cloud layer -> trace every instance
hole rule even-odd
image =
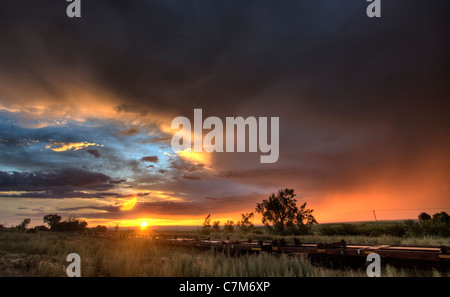
[[[64,1],[26,1],[3,1],[0,5],[0,35],[3,39],[0,50],[0,198],[7,203],[0,215],[13,220],[22,197],[32,199],[63,198],[67,206],[49,200],[43,201],[45,211],[75,212],[91,219],[124,219],[139,216],[200,216],[212,212],[238,217],[241,212],[252,211],[255,199],[284,187],[294,187],[300,199],[306,200],[324,220],[332,220],[333,215],[351,212],[364,212],[382,208],[414,209],[411,213],[397,214],[387,218],[415,216],[416,209],[427,207],[448,207],[449,187],[448,165],[450,148],[448,110],[448,51],[449,20],[443,1],[397,1],[383,4],[382,19],[369,19],[365,13],[367,2],[341,3],[334,1],[217,1],[84,1],[81,20],[67,19]],[[193,119],[193,108],[202,108],[205,116],[280,117],[280,158],[276,164],[260,164],[256,153],[175,154],[170,148],[170,120],[181,115]],[[140,193],[135,209],[126,213],[119,210],[124,201]],[[371,219],[364,213],[360,219]]]

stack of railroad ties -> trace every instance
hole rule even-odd
[[[363,266],[366,264],[366,256],[371,253],[376,253],[380,256],[382,264],[386,264],[403,267],[410,267],[422,269],[427,269],[434,268],[440,271],[450,271],[450,246],[420,246],[398,245],[377,245],[355,244],[348,244],[343,240],[333,243],[303,243],[296,239],[292,242],[287,242],[283,239],[271,241],[260,241],[254,242],[250,239],[246,241],[223,241],[204,239],[188,239],[182,238],[172,239],[154,238],[155,243],[180,246],[188,246],[201,249],[221,251],[234,255],[248,253],[261,253],[261,252],[278,254],[285,253],[291,256],[302,255],[306,255],[313,264],[337,268],[343,268]]]

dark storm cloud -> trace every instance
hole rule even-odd
[[[92,155],[96,158],[99,158],[101,155],[102,154],[98,151],[100,150],[94,149],[87,149],[86,152]]]
[[[444,101],[443,84],[448,73],[442,62],[446,60],[445,36],[448,31],[441,1],[398,1],[383,5],[383,18],[379,20],[368,19],[365,13],[366,3],[337,3],[333,1],[288,1],[281,4],[270,1],[200,1],[191,2],[151,1],[140,2],[92,1],[83,4],[83,19],[77,23],[65,16],[63,5],[48,0],[48,6],[30,0],[24,13],[15,2],[2,3],[1,29],[9,43],[2,47],[0,58],[5,65],[2,69],[12,79],[21,79],[50,94],[56,93],[58,98],[65,98],[55,90],[59,77],[54,74],[76,65],[73,75],[87,71],[96,85],[127,100],[115,108],[119,112],[141,113],[145,110],[163,110],[190,116],[194,107],[201,107],[213,114],[225,115],[236,112],[236,108],[283,82],[283,92],[297,97],[297,102],[290,102],[292,109],[305,107],[322,116],[338,119],[349,118],[360,121],[383,117],[388,121],[405,122],[405,127],[419,120],[429,127],[436,128],[435,122],[444,120],[444,113],[440,107]],[[6,17],[14,12],[29,22],[23,23],[21,18],[14,19]],[[10,62],[20,60],[27,64],[26,68]],[[28,77],[24,72],[37,74],[42,80],[36,82],[36,76]],[[59,46],[52,46],[57,40]],[[278,101],[284,98],[270,98]],[[277,113],[277,107],[270,112]]]
[[[146,140],[142,143],[146,144],[144,143],[160,143],[158,142],[166,143],[170,143],[170,142],[172,138],[172,136],[168,136],[164,137],[160,137],[149,140]]]
[[[145,156],[147,157],[143,157],[142,156],[141,161],[145,162],[149,162],[158,163],[159,159],[158,156]]]
[[[448,127],[445,111],[441,108],[446,99],[448,72],[444,62],[448,62],[446,40],[448,29],[444,6],[441,1],[399,1],[383,4],[383,17],[379,20],[369,19],[365,14],[366,3],[337,3],[333,1],[288,1],[281,4],[270,1],[201,1],[177,3],[169,1],[124,2],[118,1],[90,1],[83,4],[83,19],[77,23],[65,16],[64,5],[49,1],[47,6],[30,0],[24,13],[15,2],[2,3],[1,30],[8,42],[1,48],[2,69],[9,79],[30,83],[31,88],[59,96],[57,84],[61,77],[56,74],[76,65],[72,75],[79,76],[86,72],[96,86],[124,98],[124,102],[115,107],[118,112],[144,113],[157,110],[191,116],[193,107],[201,107],[213,115],[235,115],[238,108],[274,89],[282,90],[270,98],[254,101],[267,107],[261,113],[282,116],[282,108],[285,96],[295,99],[287,103],[291,110],[307,110],[320,118],[351,123],[356,126],[361,122],[383,120],[395,127],[399,135],[409,129],[429,132],[431,138],[440,137]],[[414,140],[409,137],[403,137],[406,148]],[[23,17],[14,19],[6,16],[14,12]],[[9,61],[22,61],[26,68]],[[240,112],[251,113],[251,107]],[[37,73],[32,78],[27,73]]]
[[[130,129],[126,129],[119,132],[119,134],[129,136],[135,135],[139,133],[139,130],[135,128],[128,128]]]
[[[105,192],[89,193],[78,191],[75,189],[69,189],[67,188],[63,190],[50,190],[39,192],[29,192],[18,194],[2,194],[1,197],[14,198],[24,198],[47,199],[60,199],[77,198],[85,199],[104,198],[116,197],[120,194],[113,192]]]
[[[183,179],[192,180],[201,180],[201,177],[200,176],[190,175],[183,175],[182,177]]]
[[[76,211],[77,212],[88,209],[99,210],[104,211],[110,213],[116,213],[120,212],[120,208],[121,207],[109,205],[111,206],[89,206],[75,207],[57,208],[57,211],[68,212],[72,212]]]
[[[150,195],[152,193],[148,192],[137,192],[139,193],[127,194],[118,194],[114,196],[117,198],[132,198],[136,196],[141,197],[145,197]]]
[[[56,199],[79,198],[84,199],[107,198],[132,198],[135,196],[144,197],[149,195],[149,193],[126,194],[122,194],[115,192],[102,192],[88,193],[81,190],[66,187],[64,188],[60,188],[37,192],[29,192],[18,194],[2,194],[2,197],[13,198],[26,198],[49,199]],[[109,183],[112,185],[123,182],[125,181],[117,181]]]
[[[185,172],[196,172],[201,171],[205,169],[205,165],[201,163],[192,163],[188,161],[184,160],[180,158],[176,158],[171,161],[169,166],[167,167],[174,169]]]
[[[0,191],[54,191],[63,193],[68,191],[71,189],[80,189],[102,191],[114,188],[116,184],[115,181],[105,174],[97,172],[91,172],[74,168],[67,168],[48,172],[43,172],[39,171],[35,172],[6,172],[0,171]]]

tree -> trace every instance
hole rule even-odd
[[[55,225],[59,223],[61,221],[62,217],[56,214],[48,214],[43,217],[43,222],[48,224],[51,230],[52,229],[53,229]]]
[[[218,232],[216,231],[220,231],[220,221],[214,221],[212,226],[212,230]]]
[[[234,230],[235,225],[233,221],[229,220],[224,224],[223,228],[225,232],[232,233]]]
[[[75,218],[69,218],[69,220],[67,221],[60,222],[56,224],[53,225],[51,229],[53,231],[65,232],[70,231],[75,231],[80,232],[85,231],[88,224],[85,220],[83,220]]]
[[[29,219],[31,218],[28,218],[24,219],[18,227],[21,230],[26,230],[28,225],[29,225],[31,220]]]
[[[292,233],[296,234],[297,235],[301,235],[310,233],[311,227],[313,224],[317,224],[317,222],[315,218],[312,213],[314,211],[311,209],[306,209],[306,205],[307,203],[306,202],[302,204],[298,210],[297,214],[296,219],[293,223],[289,222],[287,225],[288,229],[292,231]]]
[[[293,189],[280,189],[277,195],[273,194],[266,200],[261,203],[257,203],[256,211],[262,215],[262,223],[271,231],[280,234],[290,234],[288,233],[301,234],[308,233],[312,224],[316,224],[317,222],[312,214],[313,210],[306,209],[306,202],[299,208],[296,203],[295,195]]]
[[[56,214],[50,214],[45,216],[44,215],[43,221],[49,225],[51,231],[76,231],[80,232],[85,231],[88,224],[85,220],[78,219],[74,218],[69,218],[69,220],[67,221],[60,222],[62,217]]]
[[[107,232],[107,228],[106,226],[98,225],[94,228],[91,229],[96,233],[102,233]]]
[[[202,229],[203,233],[208,234],[211,230],[211,224],[210,226],[211,217],[210,219],[211,215],[209,213],[206,218],[205,216],[205,218],[203,223],[203,227]]]
[[[250,213],[243,213],[241,214],[242,218],[236,225],[237,229],[241,232],[245,234],[249,233],[249,232],[253,231],[254,227],[253,223],[249,221],[254,215],[254,213],[252,212]]]
[[[418,222],[412,220],[408,220],[404,221],[404,223],[406,230],[406,234],[412,236],[420,237],[421,236],[439,236],[446,237],[450,236],[450,216],[445,212],[441,212],[439,213],[435,213],[431,219],[427,220],[421,220]]]
[[[439,213],[435,213],[433,216],[432,220],[434,224],[440,224],[449,225],[450,223],[450,216],[445,212],[441,212]]]
[[[425,222],[430,220],[431,218],[432,217],[428,214],[424,212],[423,212],[421,213],[420,213],[418,217],[420,223],[421,222]]]
[[[422,224],[424,232],[427,235],[434,235],[446,237],[450,236],[450,216],[445,212],[441,212],[439,213],[435,213],[432,218],[432,219]]]

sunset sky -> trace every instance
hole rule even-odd
[[[238,220],[241,213],[254,211],[256,204],[281,188],[294,188],[299,203],[307,202],[319,223],[368,220],[374,220],[373,209],[379,220],[414,218],[422,211],[432,214],[450,210],[450,127],[449,92],[450,86],[448,1],[382,1],[382,18],[372,19],[366,16],[367,1],[299,1],[238,0],[82,1],[82,18],[66,17],[66,1],[6,1],[0,0],[0,224],[17,225],[25,218],[31,218],[31,225],[43,225],[43,215],[57,213],[65,219],[73,217],[86,219],[90,226],[139,226],[144,219],[151,225],[200,225],[209,212],[213,220]],[[193,118],[195,107],[203,110],[204,117],[280,117],[280,156],[276,163],[260,164],[260,153],[177,153],[171,149],[171,121],[178,116]],[[252,222],[262,224],[257,215]]]

